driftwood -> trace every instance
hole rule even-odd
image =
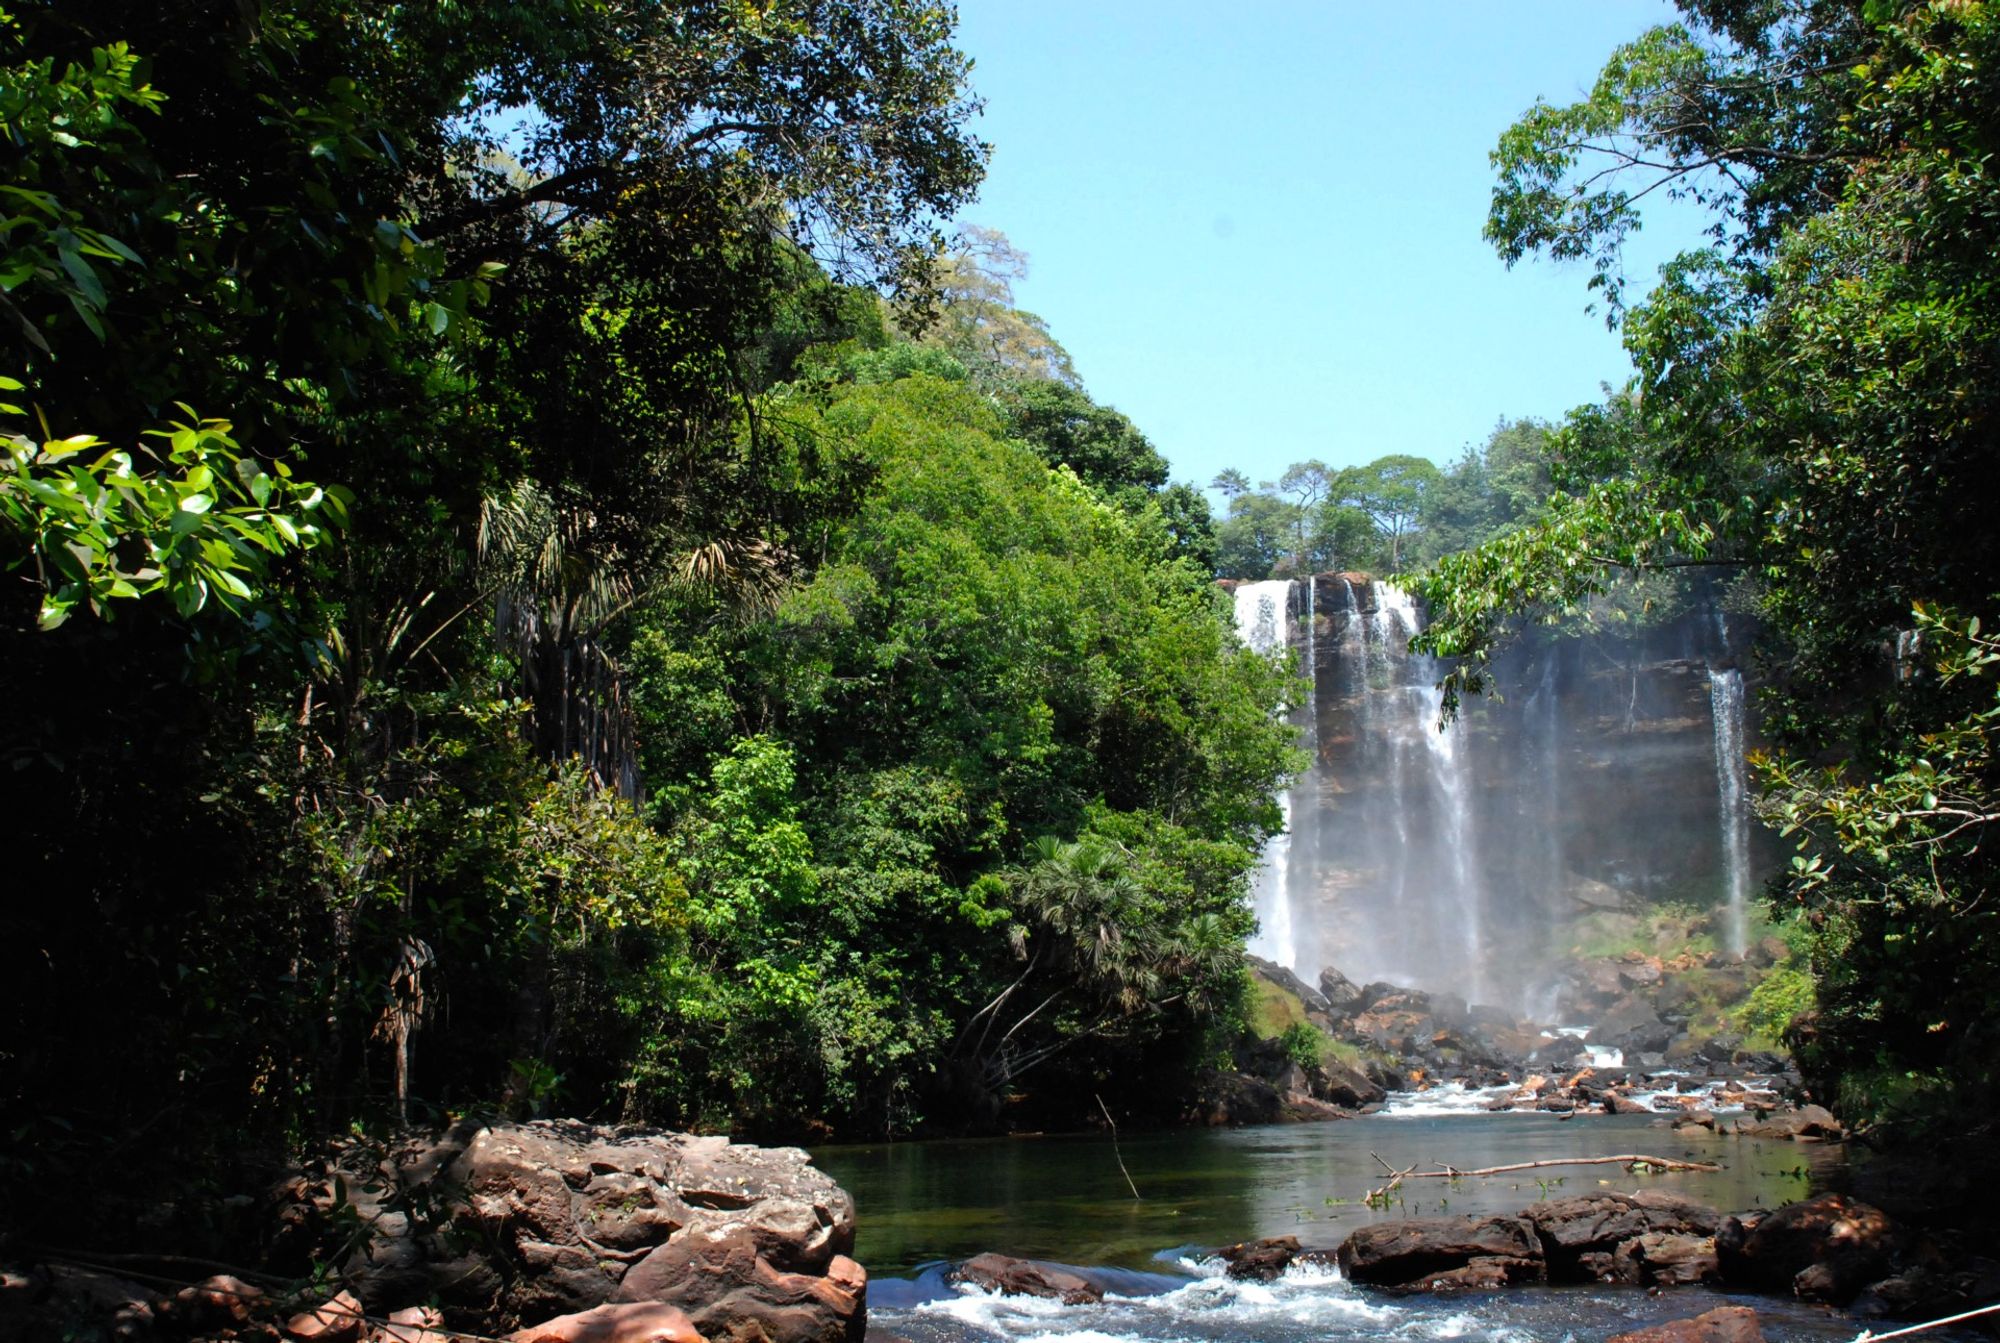
[[[1924,1323],[1879,1334],[1865,1330],[1855,1338],[1854,1343],[1877,1343],[1881,1340],[1910,1336],[1944,1326],[1999,1312],[2000,1304],[1994,1304]]]
[[[1417,1171],[1414,1166],[1398,1169],[1371,1151],[1372,1156],[1391,1177],[1384,1185],[1369,1192],[1363,1201],[1372,1204],[1382,1201],[1405,1181],[1417,1179],[1455,1179],[1466,1177],[1489,1176],[1541,1168],[1617,1164],[1629,1168],[1650,1167],[1658,1170],[1712,1172],[1720,1170],[1719,1165],[1639,1154],[1625,1154],[1600,1157],[1538,1160],[1479,1168],[1458,1168],[1439,1162],[1434,1171]]]
[[[1114,1153],[1119,1167],[1127,1182],[1135,1201],[1143,1201],[1122,1159],[1122,1154],[1119,1149],[1118,1136],[1115,1122],[1100,1095],[1095,1095],[1110,1128]]]

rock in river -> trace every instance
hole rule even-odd
[[[1884,1277],[1890,1269],[1896,1245],[1896,1230],[1887,1215],[1873,1206],[1840,1194],[1830,1193],[1787,1206],[1760,1218],[1728,1218],[1717,1233],[1716,1242],[1721,1273],[1727,1282],[1769,1291],[1791,1290],[1803,1299],[1837,1303],[1846,1301],[1871,1282]]]
[[[1445,1286],[1483,1286],[1540,1279],[1543,1272],[1543,1250],[1533,1224],[1521,1217],[1449,1217],[1412,1219],[1364,1226],[1350,1235],[1337,1250],[1337,1263],[1348,1281],[1382,1286],[1423,1287],[1442,1280]],[[1473,1274],[1453,1276],[1471,1267]]]
[[[1102,1290],[1079,1275],[1062,1267],[988,1252],[974,1257],[951,1270],[947,1277],[952,1283],[966,1283],[1007,1295],[1020,1295],[1056,1299],[1071,1305],[1095,1302],[1102,1299]]]
[[[1745,1307],[1722,1307],[1694,1318],[1672,1321],[1615,1336],[1607,1343],[1764,1343],[1765,1336],[1760,1329],[1755,1311]]]

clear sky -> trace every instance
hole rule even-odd
[[[1205,484],[1225,466],[1261,481],[1310,456],[1341,466],[1400,451],[1449,460],[1505,416],[1557,417],[1630,373],[1622,348],[1586,306],[1588,270],[1535,261],[1508,271],[1480,236],[1492,178],[1487,158],[1500,132],[1539,95],[1567,102],[1585,90],[1613,46],[1674,15],[1665,0],[1320,0],[960,0],[960,45],[975,59],[974,86],[988,102],[978,132],[995,147],[988,182],[964,221],[1000,229],[1032,258],[1016,302],[1048,320],[1094,396],[1125,411],[1170,459],[1176,477]],[[1691,235],[1691,220],[1659,218],[1629,259],[1644,276]]]

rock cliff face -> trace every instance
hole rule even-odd
[[[353,1149],[330,1170],[294,1179],[282,1191],[280,1254],[327,1244],[342,1225],[360,1228],[334,1267],[371,1317],[432,1300],[444,1306],[448,1323],[478,1324],[482,1333],[534,1325],[612,1304],[660,1303],[681,1309],[704,1338],[776,1343],[847,1343],[864,1331],[866,1274],[851,1258],[855,1212],[850,1198],[799,1149],[743,1146],[722,1138],[603,1128],[569,1121],[520,1125],[462,1125],[440,1137],[407,1142],[385,1152]]]
[[[1470,697],[1450,731],[1438,731],[1440,664],[1407,651],[1426,618],[1411,596],[1362,574],[1328,574],[1233,587],[1239,629],[1249,647],[1294,654],[1309,679],[1292,716],[1315,763],[1282,801],[1288,828],[1269,842],[1253,893],[1261,927],[1252,949],[1308,978],[1334,964],[1361,983],[1378,980],[1461,995],[1468,1003],[1545,1016],[1553,1007],[1550,956],[1570,946],[1569,926],[1598,913],[1631,913],[1664,900],[1717,911],[1717,944],[1743,952],[1743,908],[1773,857],[1753,827],[1744,801],[1743,754],[1755,731],[1739,660],[1752,632],[1700,591],[1635,623],[1608,614],[1590,634],[1531,630],[1506,648],[1492,669],[1499,697]]]

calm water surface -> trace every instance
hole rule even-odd
[[[1649,1322],[1695,1314],[1733,1299],[1702,1290],[1533,1289],[1459,1298],[1390,1297],[1349,1286],[1328,1270],[1297,1270],[1272,1285],[1236,1283],[1221,1276],[1204,1251],[1250,1237],[1293,1234],[1306,1246],[1330,1248],[1366,1221],[1419,1215],[1514,1212],[1538,1199],[1601,1190],[1668,1189],[1731,1211],[1775,1206],[1843,1182],[1842,1149],[1672,1131],[1643,1116],[1459,1115],[1373,1116],[1339,1123],[1127,1135],[1116,1146],[1105,1136],[1052,1136],[825,1148],[815,1153],[818,1164],[854,1194],[859,1210],[858,1258],[871,1269],[871,1326],[919,1343],[1289,1343],[1301,1340],[1450,1339],[1585,1343]],[[954,1289],[943,1282],[941,1263],[988,1251],[1115,1270],[1105,1304],[1075,1307]],[[1539,1159],[1629,1153],[1714,1162],[1719,1172],[1634,1175],[1618,1166],[1576,1167],[1460,1181],[1406,1183],[1400,1204],[1376,1212],[1361,1201],[1386,1179],[1382,1163],[1476,1167]],[[1761,1298],[1741,1298],[1757,1308],[1771,1340],[1853,1339],[1863,1326],[1834,1312]],[[1141,1196],[1135,1201],[1118,1164],[1120,1156]]]

